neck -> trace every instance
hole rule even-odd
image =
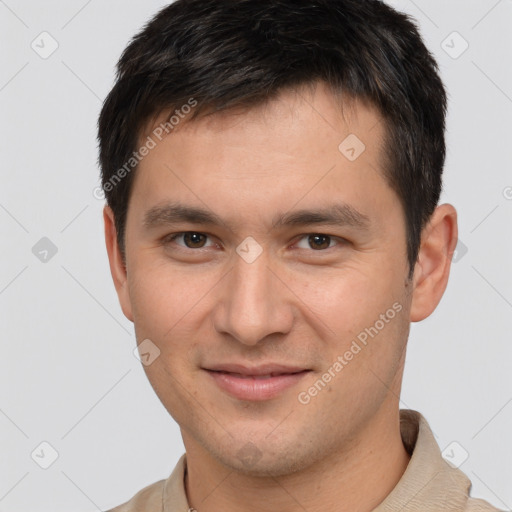
[[[391,414],[385,412],[371,421],[351,444],[350,449],[334,453],[320,462],[299,472],[279,477],[257,477],[236,473],[211,457],[194,443],[185,443],[187,450],[187,471],[185,486],[190,506],[199,512],[216,512],[220,510],[227,512],[274,512],[277,508],[281,512],[295,512],[301,509],[310,512],[323,512],[328,509],[344,512],[369,512],[381,503],[397,484],[407,467],[410,458],[403,445],[400,434],[399,412],[397,407]]]

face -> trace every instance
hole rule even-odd
[[[384,411],[397,407],[411,306],[404,214],[397,196],[382,175],[383,121],[374,109],[358,101],[341,106],[321,83],[314,90],[288,91],[266,105],[248,110],[216,114],[183,124],[156,145],[140,163],[135,176],[126,225],[126,276],[116,284],[123,311],[134,323],[138,343],[145,342],[155,360],[143,368],[160,400],[181,428],[187,451],[198,450],[238,472],[275,476],[297,470],[354,446],[362,432]]]

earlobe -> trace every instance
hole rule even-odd
[[[122,260],[121,252],[118,244],[114,216],[113,211],[109,206],[105,206],[103,212],[105,235],[105,240],[111,274],[118,297],[123,313],[129,320],[133,322],[133,317],[131,303],[129,294],[127,274],[125,266]]]
[[[425,319],[434,311],[441,299],[447,285],[452,258],[457,242],[458,231],[457,224],[457,213],[454,207],[448,203],[437,207],[427,225],[423,230],[420,249],[414,272],[412,301],[410,315],[410,322],[416,322]]]

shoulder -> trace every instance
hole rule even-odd
[[[179,459],[169,477],[161,480],[149,485],[141,490],[125,503],[111,509],[105,512],[161,512],[175,510],[188,510],[189,506],[187,500],[184,485],[184,478],[186,467],[186,452]]]
[[[469,498],[466,504],[466,509],[465,507],[464,512],[500,512],[500,510],[494,507],[487,502],[483,500],[474,498]]]
[[[149,485],[141,490],[136,494],[127,502],[105,512],[138,512],[142,510],[146,512],[162,512],[163,489],[164,489],[165,480],[161,480]]]

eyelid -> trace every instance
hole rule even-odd
[[[161,240],[162,244],[167,244],[173,242],[178,238],[190,233],[200,234],[207,237],[210,241],[210,245],[197,248],[190,248],[183,244],[176,243],[177,246],[185,250],[196,251],[217,245],[213,240],[213,235],[199,231],[187,230],[189,231],[184,231],[167,234]],[[296,246],[302,240],[314,235],[324,236],[330,238],[330,240],[336,242],[334,246],[329,247],[325,249],[299,248],[299,249],[311,252],[318,253],[324,252],[337,246],[349,243],[349,241],[341,237],[320,232],[308,232],[295,237],[295,241],[292,246]]]
[[[177,246],[185,250],[196,251],[210,247],[215,244],[212,240],[213,237],[207,233],[202,232],[198,231],[188,230],[189,231],[184,231],[172,233],[164,236],[161,241],[164,245],[173,242],[178,238],[190,233],[198,234],[207,237],[208,240],[210,240],[210,244],[202,247],[196,248],[190,248],[183,244],[176,243]]]
[[[329,249],[333,249],[334,247],[348,243],[348,240],[338,236],[327,234],[329,233],[317,232],[310,232],[312,233],[301,234],[296,240],[293,245],[295,246],[302,240],[311,236],[324,236],[329,238],[331,242],[336,242],[334,246],[331,246],[325,249],[313,249],[309,246],[307,249],[303,248],[298,248],[301,250],[305,250],[310,252],[319,253],[328,251]]]

